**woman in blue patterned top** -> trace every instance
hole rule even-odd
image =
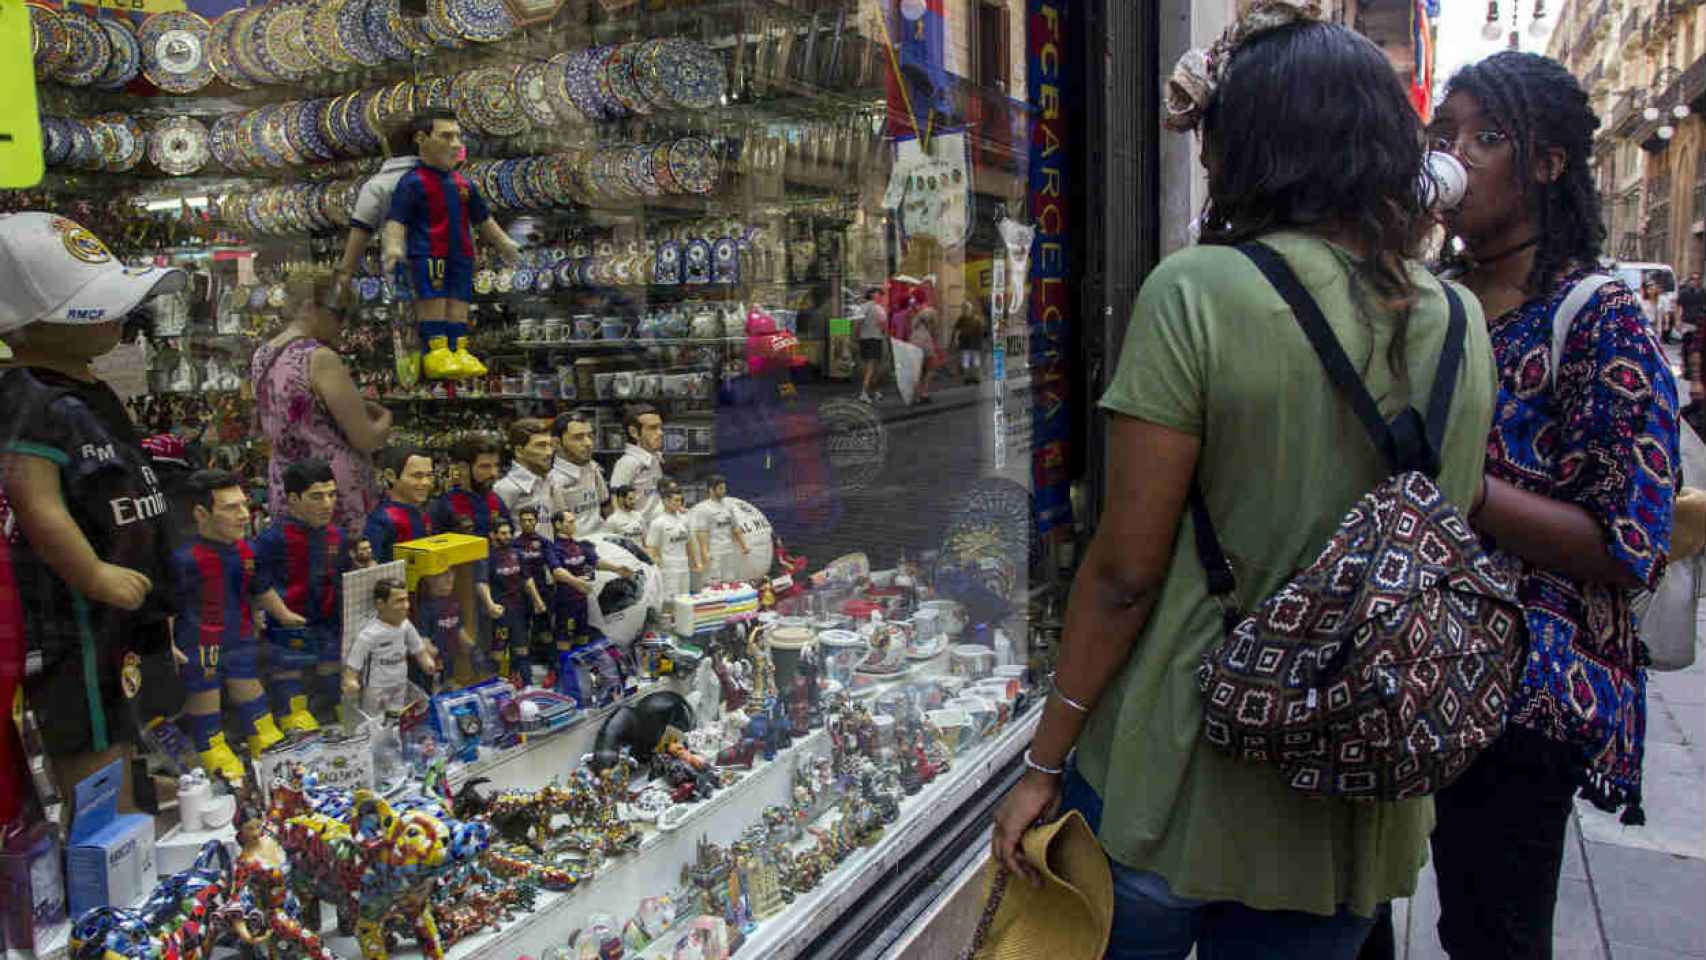
[[[1509,707],[1507,732],[1455,783],[1437,795],[1433,847],[1440,888],[1442,943],[1451,956],[1550,957],[1552,922],[1567,821],[1577,792],[1632,824],[1641,823],[1641,765],[1645,727],[1645,650],[1638,637],[1636,602],[1663,574],[1670,540],[1673,496],[1679,485],[1677,398],[1672,373],[1634,292],[1617,279],[1600,286],[1575,316],[1554,371],[1553,318],[1574,286],[1598,268],[1604,234],[1594,181],[1587,165],[1597,120],[1579,83],[1557,61],[1531,54],[1506,51],[1463,69],[1453,77],[1429,133],[1433,149],[1453,152],[1469,170],[1467,198],[1445,220],[1463,250],[1458,278],[1482,300],[1499,369],[1499,391],[1488,448],[1486,489],[1472,520],[1485,537],[1525,561],[1520,593],[1526,612],[1530,650]]]

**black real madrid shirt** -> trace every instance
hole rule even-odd
[[[11,425],[0,433],[0,451],[43,458],[58,465],[66,508],[101,560],[142,572],[154,586],[140,611],[128,612],[90,602],[74,592],[33,549],[5,503],[2,519],[24,615],[28,649],[26,676],[53,669],[92,639],[102,661],[111,661],[122,647],[112,641],[133,632],[135,625],[164,620],[171,612],[167,562],[172,541],[167,499],[118,397],[105,383],[81,381],[46,369],[18,367],[0,370],[0,405]]]

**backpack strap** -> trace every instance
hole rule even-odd
[[[1345,398],[1379,452],[1394,472],[1415,468],[1437,477],[1445,429],[1465,349],[1467,321],[1463,301],[1449,283],[1440,282],[1449,310],[1448,328],[1429,399],[1426,420],[1411,406],[1389,423],[1382,415],[1314,299],[1277,251],[1256,241],[1237,247],[1257,266],[1290,307],[1336,389]],[[1207,577],[1209,594],[1222,604],[1224,625],[1229,632],[1240,619],[1234,596],[1235,580],[1231,565],[1215,532],[1200,483],[1194,481],[1187,500],[1193,519],[1195,545]]]
[[[1552,318],[1551,362],[1549,372],[1549,386],[1555,388],[1557,372],[1560,366],[1566,342],[1576,320],[1590,299],[1606,284],[1613,282],[1616,278],[1610,274],[1597,273],[1588,275],[1575,284],[1553,313]]]

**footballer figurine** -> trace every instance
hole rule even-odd
[[[464,379],[485,376],[486,368],[468,351],[466,342],[474,269],[473,227],[511,265],[519,264],[519,247],[492,217],[478,189],[455,168],[463,155],[462,131],[455,114],[445,109],[418,113],[410,123],[420,162],[401,176],[392,194],[383,240],[383,266],[387,276],[394,276],[406,262],[405,283],[413,291],[420,338],[425,351],[421,370],[428,379]]]
[[[434,530],[430,516],[425,510],[434,482],[434,469],[432,457],[423,450],[410,446],[392,446],[381,451],[377,458],[381,482],[386,488],[386,498],[368,515],[362,538],[369,542],[373,562],[388,563],[395,559],[395,544],[433,535]]]
[[[288,628],[304,627],[308,620],[288,608],[256,565],[254,552],[243,536],[251,517],[241,479],[227,471],[207,470],[193,473],[186,482],[197,538],[175,551],[172,562],[177,603],[174,642],[186,697],[184,721],[207,770],[239,784],[244,776],[242,764],[227,744],[221,728],[221,685],[230,694],[232,709],[247,729],[249,750],[254,757],[283,739],[271,714],[259,679],[253,603],[257,600],[273,623]]]
[[[506,517],[499,517],[493,522],[490,554],[487,560],[486,579],[476,584],[476,592],[493,625],[491,649],[498,662],[500,677],[519,677],[523,688],[532,684],[529,623],[531,610],[543,606],[536,584],[528,575],[522,555],[515,542],[513,523]]]
[[[627,579],[635,574],[634,569],[599,558],[593,542],[576,540],[576,514],[571,510],[560,510],[552,519],[555,537],[547,556],[555,588],[553,605],[554,634],[559,652],[571,651],[595,638],[590,623],[590,604],[588,599],[595,589],[596,570],[607,570]]]
[[[338,489],[329,463],[312,457],[289,464],[282,475],[287,509],[253,543],[261,580],[283,590],[286,606],[301,612],[308,622],[305,626],[292,628],[269,619],[265,632],[270,656],[269,691],[275,704],[282,706],[277,723],[284,732],[312,732],[318,728],[304,680],[304,671],[315,668],[314,700],[326,710],[338,703],[341,655],[341,599],[342,531],[332,522]]]

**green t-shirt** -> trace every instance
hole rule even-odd
[[[1203,652],[1221,638],[1219,607],[1208,595],[1187,512],[1180,522],[1165,586],[1131,656],[1096,706],[1078,743],[1078,767],[1105,802],[1099,837],[1110,856],[1126,866],[1159,872],[1178,896],[1240,902],[1252,907],[1332,914],[1341,903],[1366,916],[1380,901],[1411,895],[1433,822],[1432,799],[1385,803],[1311,799],[1285,786],[1275,766],[1232,760],[1201,740],[1202,704],[1195,675]],[[1198,435],[1202,440],[1198,472],[1216,529],[1236,572],[1240,609],[1249,610],[1313,560],[1352,503],[1388,473],[1347,404],[1338,397],[1287,305],[1250,261],[1230,246],[1196,246],[1167,257],[1142,285],[1115,380],[1100,402],[1110,411]],[[1439,283],[1412,264],[1420,296],[1409,314],[1404,356],[1409,392],[1394,382],[1387,355],[1398,317],[1379,308],[1373,292],[1354,297],[1349,253],[1299,232],[1265,237],[1285,258],[1315,299],[1387,417],[1409,404],[1424,409],[1447,328],[1448,310]],[[1458,287],[1468,313],[1468,341],[1442,452],[1442,491],[1465,510],[1470,506],[1481,474],[1496,387],[1494,359],[1478,301]]]

